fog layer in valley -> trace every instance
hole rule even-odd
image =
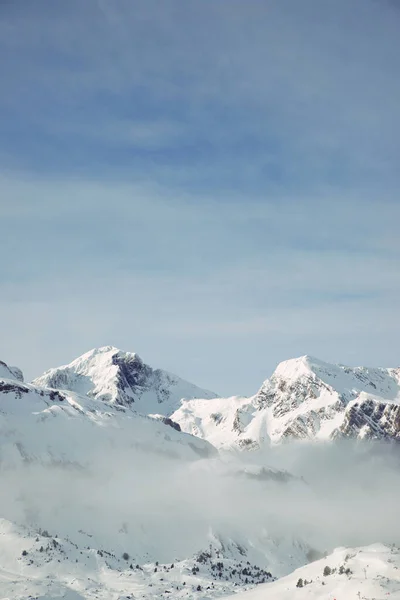
[[[0,494],[0,509],[2,516],[16,522],[48,530],[51,534],[74,539],[87,537],[88,545],[111,550],[116,553],[127,552],[139,561],[150,560],[171,561],[184,558],[208,547],[216,537],[262,548],[262,539],[299,539],[320,552],[329,551],[338,546],[357,546],[375,542],[400,543],[400,532],[396,526],[400,493],[399,451],[394,446],[341,442],[336,444],[287,444],[256,453],[225,453],[219,457],[189,462],[135,450],[124,455],[110,450],[93,452],[91,467],[82,469],[73,467],[43,466],[34,463],[2,470],[2,484]],[[295,477],[287,477],[269,469],[286,470]]]

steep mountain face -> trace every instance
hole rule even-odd
[[[366,437],[378,438],[390,436],[396,438],[400,433],[392,414],[392,426],[378,425],[378,421],[389,413],[396,414],[400,399],[400,369],[367,368],[328,364],[311,357],[306,356],[298,359],[287,361],[280,364],[271,378],[265,382],[255,397],[254,401],[260,411],[265,410],[270,411],[270,437],[273,441],[289,437],[303,439],[328,439],[342,435],[361,438]],[[357,420],[354,415],[355,411],[360,416]]]
[[[327,440],[342,437],[400,440],[400,369],[367,368],[359,367],[353,368],[342,365],[333,365],[306,356],[280,363],[271,378],[265,381],[256,395],[249,398],[232,398],[215,400],[210,403],[202,400],[185,401],[171,418],[180,424],[182,430],[206,439],[219,447],[257,448],[265,444],[280,442],[287,439]]]
[[[160,369],[154,369],[148,365],[135,353],[123,352],[112,346],[105,346],[88,352],[67,365],[51,369],[33,381],[33,385],[56,389],[69,390],[84,396],[126,407],[130,407],[137,411],[145,414],[158,413],[168,416],[178,408],[182,398],[214,398],[216,394],[198,387],[172,374]]]

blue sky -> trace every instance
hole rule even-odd
[[[280,360],[307,353],[332,362],[394,366],[400,364],[398,304],[399,293],[400,151],[400,13],[395,2],[375,0],[199,1],[98,1],[36,2],[0,3],[0,212],[1,222],[0,307],[2,318],[0,359],[21,366],[30,378],[95,346],[111,344],[140,353],[145,360],[222,394],[252,394]]]

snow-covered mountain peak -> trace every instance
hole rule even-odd
[[[23,374],[21,370],[17,367],[8,366],[5,362],[1,361],[0,362],[0,379],[10,379],[19,381],[23,382]]]
[[[122,351],[113,346],[106,346],[93,349],[79,357],[67,365],[51,369],[35,380],[33,384],[45,387],[68,390],[100,400],[125,406],[129,406],[139,412],[147,414],[152,413],[162,413],[167,417],[180,406],[181,398],[212,398],[217,397],[215,393],[200,388],[172,374],[160,369],[154,369],[143,361],[138,354]]]
[[[318,359],[307,355],[280,362],[274,372],[272,377],[290,379],[296,379],[302,376],[307,376],[318,373],[319,370],[324,369],[324,367],[331,366]]]
[[[139,355],[136,353],[123,351],[116,347],[111,345],[103,346],[102,347],[94,348],[72,361],[69,366],[70,366],[96,361],[101,367],[101,362],[105,363],[113,356],[119,355],[120,356],[126,356],[132,358],[136,358],[139,362],[143,362]]]
[[[294,384],[308,384],[312,382],[324,390],[328,388],[337,393],[345,403],[355,398],[362,392],[381,397],[387,400],[395,400],[400,398],[400,370],[383,368],[351,367],[341,364],[331,364],[307,355],[280,363],[270,379],[265,381],[259,393],[274,384],[281,383],[284,379],[284,387],[290,387]]]
[[[307,355],[280,363],[270,378],[265,381],[255,396],[248,398],[227,398],[209,403],[199,400],[184,402],[172,418],[183,430],[206,439],[218,447],[236,447],[250,449],[258,448],[266,443],[275,443],[290,438],[314,440],[326,440],[339,437],[371,438],[400,440],[400,369],[370,368],[331,364]]]
[[[265,381],[255,397],[255,403],[261,410],[268,410],[269,434],[271,439],[276,440],[289,437],[326,439],[340,435],[349,435],[358,437],[363,429],[363,436],[382,437],[400,435],[394,421],[397,408],[389,418],[384,405],[388,403],[400,405],[400,378],[398,369],[354,367],[338,364],[330,364],[308,356],[305,356],[280,364],[270,379]],[[356,405],[352,404],[352,418],[347,420],[345,415],[350,403],[358,401]],[[383,420],[377,427],[376,419]],[[380,408],[375,410],[377,402]],[[351,423],[351,429],[345,423]],[[371,421],[371,414],[375,415]]]

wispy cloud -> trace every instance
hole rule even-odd
[[[3,8],[2,53],[10,57],[6,70],[8,85],[1,104],[24,125],[24,139],[35,136],[34,143],[48,161],[51,147],[57,146],[57,160],[53,157],[52,168],[77,169],[73,151],[93,170],[108,163],[108,169],[122,165],[126,171],[163,165],[209,167],[234,175],[238,168],[247,169],[249,161],[255,168],[242,184],[254,188],[266,186],[270,177],[310,188],[326,179],[352,181],[358,177],[397,176],[399,120],[397,110],[400,88],[396,72],[398,12],[374,2],[359,0],[351,12],[344,1],[337,2],[334,9],[313,2],[277,4],[272,2],[232,3],[228,9],[211,4],[173,3],[160,7],[158,3],[87,3],[85,9],[75,2],[50,12],[38,1],[34,9]],[[155,119],[157,128],[180,128],[188,131],[184,151],[145,159],[122,151],[130,146],[133,138],[154,139],[154,131],[146,130]],[[116,134],[111,153],[88,142],[88,132],[95,133],[96,144],[102,131],[111,132],[127,122],[126,135]],[[14,130],[14,152],[24,153],[14,119],[6,129]],[[37,165],[39,156],[29,156],[24,163]],[[78,149],[79,130],[82,123],[81,137],[84,153]],[[128,122],[136,124],[138,133],[133,134]],[[60,126],[71,131],[68,135],[60,135]],[[114,153],[118,138],[122,152]],[[45,114],[49,126],[43,129],[42,121]]]
[[[4,359],[29,365],[37,372],[100,343],[113,343],[144,353],[144,357],[218,391],[252,392],[280,358],[306,352],[338,361],[396,363],[399,240],[398,236],[400,135],[398,62],[400,13],[389,3],[358,0],[353,4],[340,0],[331,6],[311,0],[217,4],[209,2],[72,2],[52,5],[40,0],[33,5],[2,4],[0,26],[0,70],[5,85],[2,95],[0,206],[2,225],[1,301],[5,324],[0,348]],[[249,355],[245,372],[237,369],[244,347]]]
[[[2,178],[2,191],[9,201],[3,215],[2,247],[7,258],[1,265],[1,311],[4,318],[1,350],[6,360],[20,363],[32,377],[49,366],[67,361],[92,346],[110,343],[141,352],[145,359],[217,390],[229,393],[252,393],[280,359],[303,353],[316,354],[328,360],[395,364],[398,334],[397,311],[400,284],[398,266],[400,249],[396,233],[398,206],[388,202],[379,204],[355,197],[335,198],[321,205],[317,198],[297,198],[289,212],[283,203],[235,197],[235,201],[192,195],[174,196],[156,185],[85,181],[31,179],[24,181]],[[245,372],[233,369],[244,349],[247,355]]]

